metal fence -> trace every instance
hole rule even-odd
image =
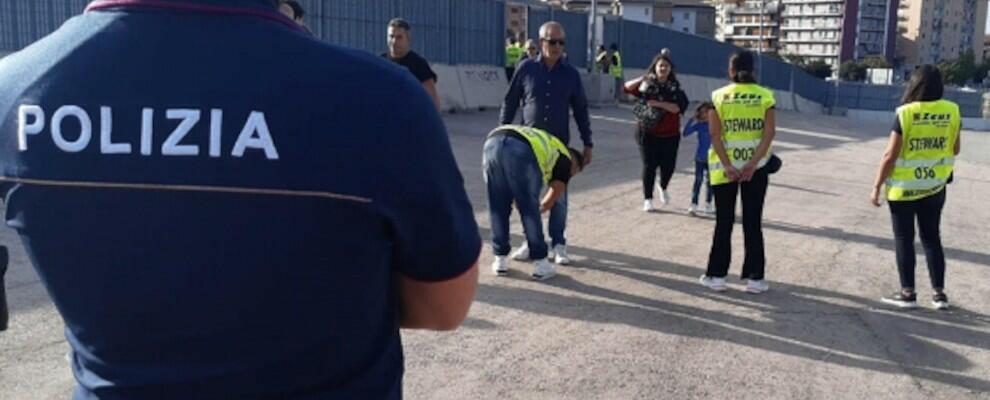
[[[504,44],[504,4],[489,0],[302,0],[301,4],[307,10],[306,23],[317,37],[330,43],[380,53],[386,50],[386,32],[388,20],[399,16],[409,22],[412,27],[413,49],[430,61],[449,64],[502,64]]]
[[[840,108],[882,111],[894,111],[901,103],[901,99],[906,86],[898,85],[873,85],[858,83],[843,82],[838,85],[837,98],[834,90],[829,92],[824,104],[828,106],[836,106]],[[962,117],[982,118],[982,92],[971,92],[946,88],[943,98],[958,103]]]
[[[16,51],[24,47],[55,30],[65,21],[75,15],[80,14],[88,3],[88,0],[0,0],[0,53]]]
[[[529,39],[538,40],[539,26],[549,21],[558,21],[563,27],[566,34],[565,50],[570,64],[579,68],[585,68],[587,64],[588,52],[588,14],[568,12],[545,7],[536,7],[530,6],[528,11],[527,32]]]
[[[306,22],[316,36],[327,42],[377,53],[386,51],[386,24],[392,17],[402,17],[412,25],[413,48],[432,63],[504,65],[505,0],[300,0],[307,13]],[[653,25],[623,20],[619,17],[605,16],[602,42],[606,47],[613,43],[619,44],[625,67],[646,68],[654,56],[664,47],[671,49],[676,70],[681,73],[723,79],[726,74],[727,60],[736,47],[710,39]],[[836,94],[833,84],[814,77],[791,65],[770,57],[761,56],[759,67],[759,80],[763,85],[780,90],[792,90],[803,97],[827,106],[836,105],[848,109],[893,110],[898,104],[902,87],[841,83]],[[0,53],[18,50],[53,31],[70,17],[82,12],[89,0],[0,0]],[[560,22],[567,32],[566,48],[571,64],[581,68],[587,67],[588,14],[567,12],[539,5],[528,5],[528,30],[530,38],[537,39],[539,25],[552,20]],[[958,102],[965,116],[975,117],[981,116],[981,93],[946,90],[946,98]]]

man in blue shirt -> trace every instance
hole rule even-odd
[[[7,224],[18,231],[34,265],[65,322],[77,386],[74,399],[400,399],[404,364],[398,328],[455,329],[465,317],[476,287],[480,237],[442,122],[423,87],[400,67],[372,55],[321,43],[279,13],[273,0],[101,0],[49,36],[0,62],[0,189],[5,195]]]
[[[540,29],[541,54],[534,59],[528,59],[520,63],[512,79],[501,110],[500,123],[504,125],[512,123],[520,103],[523,103],[523,124],[541,129],[560,139],[567,146],[570,142],[569,119],[571,108],[583,142],[583,158],[586,165],[591,162],[593,145],[587,101],[579,72],[563,59],[566,36],[563,28],[558,22],[547,22]],[[566,240],[565,235],[568,197],[566,190],[551,209],[548,226],[555,262],[565,265],[570,263],[566,250]],[[530,260],[528,246],[524,245],[511,256],[517,260]]]

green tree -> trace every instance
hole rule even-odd
[[[883,57],[877,56],[872,56],[864,58],[861,62],[861,66],[862,65],[867,68],[891,68],[890,64]]]
[[[959,86],[965,85],[968,80],[973,79],[977,69],[972,51],[967,51],[957,59],[952,61],[943,61],[937,65],[943,75],[944,81]]]
[[[839,68],[839,76],[842,80],[851,81],[861,81],[865,79],[866,75],[866,67],[860,63],[853,60],[848,60],[842,63]]]
[[[802,69],[810,74],[819,78],[824,79],[832,75],[832,67],[828,64],[823,61],[817,60],[801,66]]]

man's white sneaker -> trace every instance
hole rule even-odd
[[[553,258],[555,263],[561,265],[570,265],[571,261],[568,256],[567,252],[566,245],[557,245],[553,247]]]
[[[556,275],[554,264],[551,263],[545,259],[541,259],[534,262],[534,271],[532,275],[532,279],[542,281],[551,278]]]
[[[654,211],[655,209],[650,199],[646,199],[645,201],[644,199],[643,208],[642,206],[643,211],[648,212]]]
[[[713,214],[715,213],[715,209],[713,203],[709,202],[705,204],[704,212],[708,214]]]
[[[724,278],[715,277],[711,277],[704,275],[702,275],[699,280],[701,284],[713,290],[718,292],[722,292],[727,289],[726,284]]]
[[[530,261],[528,245],[527,243],[523,243],[523,245],[514,252],[512,253],[511,258],[517,261]]]
[[[769,290],[769,284],[764,280],[757,280],[749,279],[745,291],[752,294],[758,294],[763,293]]]
[[[690,207],[688,208],[687,212],[692,215],[693,215],[699,212],[700,210],[697,204],[692,203]]]
[[[499,276],[503,276],[508,274],[509,270],[509,262],[507,256],[496,256],[492,264],[492,270],[495,275]]]

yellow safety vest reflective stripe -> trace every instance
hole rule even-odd
[[[763,137],[767,110],[775,105],[773,92],[756,84],[734,83],[713,92],[712,101],[721,121],[722,140],[728,157],[733,167],[740,169],[755,156],[756,150]],[[726,184],[730,181],[718,156],[713,147],[709,149],[708,157],[710,181],[712,185]],[[758,163],[758,167],[763,167],[769,159],[770,150]]]
[[[609,66],[609,71],[611,75],[617,78],[622,78],[623,74],[622,65],[622,61],[620,53],[616,51],[612,54],[615,58],[615,63]]]
[[[961,123],[958,104],[945,100],[914,102],[898,107],[897,116],[902,132],[902,146],[893,170],[886,182],[887,200],[892,201],[903,201],[920,199],[937,193],[943,189],[954,168],[954,151]]]
[[[569,159],[571,157],[568,148],[557,138],[542,130],[536,128],[518,125],[503,125],[492,131],[489,136],[501,130],[511,130],[520,134],[529,143],[532,148],[543,177],[544,184],[549,183],[552,176],[553,169],[561,155]]]

